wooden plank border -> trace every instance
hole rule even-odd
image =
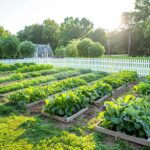
[[[93,102],[93,105],[98,106],[100,102],[102,102],[109,98],[110,97],[111,97],[110,95],[105,95],[105,96]],[[129,83],[128,85],[124,85],[118,88],[113,91],[112,92],[112,96],[115,94],[116,93],[124,89],[125,88],[126,88],[131,84],[133,83]]]
[[[122,133],[110,130],[99,126],[100,122],[98,122],[95,127],[95,130],[102,133],[112,136],[114,136],[116,139],[116,137],[122,139],[133,142],[139,144],[150,147],[150,136],[147,140],[145,139],[144,139],[132,136]]]
[[[62,122],[65,123],[70,123],[71,122],[76,118],[82,114],[89,109],[88,108],[87,106],[86,108],[85,108],[81,110],[75,114],[71,116],[66,118],[54,115],[51,115],[42,111],[41,114],[43,115],[51,118]]]

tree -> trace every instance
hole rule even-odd
[[[80,41],[81,40],[73,40],[69,42],[69,43],[66,47],[65,53],[67,57],[77,57],[78,55],[78,53],[77,46]]]
[[[15,58],[17,54],[19,45],[19,41],[17,37],[12,35],[8,35],[10,36],[4,37],[3,42],[2,46],[3,44],[3,50],[4,56],[5,56],[9,58],[14,57]]]
[[[0,39],[0,58],[3,58],[3,40],[1,36]]]
[[[6,30],[1,26],[0,27],[0,37],[3,36],[7,36],[11,34],[10,32]]]
[[[121,29],[123,30],[116,30],[112,31],[109,33],[110,49],[111,54],[126,54],[128,53],[127,48],[128,50],[128,31],[125,29]],[[107,52],[108,54],[108,51]]]
[[[34,24],[29,26],[25,26],[24,30],[22,30],[17,33],[17,37],[21,40],[19,41],[26,41],[24,40],[30,41],[37,44],[47,44],[49,43],[52,47],[54,50],[57,46],[59,41],[59,27],[57,23],[53,20],[48,19],[44,21],[43,24]]]
[[[104,47],[98,42],[93,42],[91,39],[85,38],[83,39],[78,43],[77,47],[78,51],[78,55],[81,57],[99,57],[103,55],[105,51]]]
[[[33,55],[35,51],[35,46],[32,42],[28,41],[24,41],[20,44],[19,49],[20,57],[29,57],[33,56]]]
[[[54,50],[58,45],[59,39],[59,27],[57,23],[53,20],[48,19],[44,21],[43,24],[43,30],[42,35],[43,43],[50,43],[50,44]]]
[[[128,55],[130,56],[131,42],[131,33],[135,26],[135,14],[132,12],[126,12],[122,13],[122,24],[124,28],[128,31]]]
[[[83,18],[80,20],[77,18],[74,19],[73,17],[67,17],[61,25],[60,30],[60,45],[62,45],[66,46],[69,42],[70,41],[74,39],[82,38],[87,36],[89,32],[93,29],[93,24],[88,19],[84,18]]]
[[[77,46],[78,50],[78,53],[80,57],[89,57],[89,46],[90,48],[92,44],[92,40],[87,38],[86,38],[82,40],[81,40]]]
[[[41,44],[43,43],[42,36],[43,29],[43,25],[35,24],[34,24],[30,26],[25,26],[24,30],[19,31],[17,34],[17,36],[20,40],[21,41],[26,41],[24,40],[30,41],[34,43]]]
[[[107,38],[106,33],[106,31],[104,29],[100,28],[97,29],[93,31],[88,34],[88,38],[89,38],[95,42],[98,42],[102,44],[102,45],[106,45]]]
[[[89,52],[89,57],[99,57],[103,55],[105,51],[105,48],[98,42],[93,42],[93,44],[88,48]]]
[[[146,21],[150,16],[150,1],[148,0],[136,0],[135,3],[135,8],[136,20],[137,22]]]

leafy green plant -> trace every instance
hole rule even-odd
[[[18,68],[22,68],[26,66],[34,65],[34,63],[20,63],[10,64],[0,63],[0,73],[10,71],[14,71],[18,69]]]
[[[68,117],[71,116],[89,105],[89,103],[91,103],[99,98],[101,98],[104,94],[105,96],[106,90],[108,94],[109,93],[113,92],[111,86],[105,83],[100,83],[98,82],[92,86],[88,85],[86,86],[82,86],[78,88],[75,90],[71,90],[65,93],[56,94],[54,97],[49,99],[45,100],[46,103],[44,107],[44,111],[48,113],[64,117]]]
[[[54,67],[51,65],[40,64],[40,65],[37,64],[35,65],[26,66],[22,68],[19,68],[15,71],[17,72],[21,72],[22,73],[35,71],[44,70],[51,69]]]
[[[67,90],[71,88],[74,88],[81,85],[85,85],[86,83],[85,81],[80,79],[81,78],[75,77],[74,78],[70,78],[66,79],[63,80],[58,82],[58,81],[51,83],[53,84],[43,86],[33,87],[28,88],[21,91],[19,91],[10,95],[9,98],[12,102],[19,104],[17,103],[23,102],[27,104],[28,103],[29,103],[48,97],[50,95]]]
[[[102,82],[110,84],[113,88],[114,89],[115,89],[121,86],[126,85],[129,83],[133,82],[137,80],[138,80],[138,74],[136,72],[132,71],[122,71],[118,73],[113,73],[112,75],[106,76],[107,77],[101,79]]]
[[[68,77],[80,75],[81,74],[80,72],[75,70],[76,71],[70,71],[62,72],[47,76],[42,76],[31,79],[18,82],[14,82],[4,86],[0,88],[0,93],[2,94],[13,91],[18,90],[24,88],[26,88],[30,86],[37,85],[43,83],[49,82],[57,80],[60,80]]]
[[[107,110],[102,113],[99,116],[102,122],[100,124],[102,127],[116,131],[125,133],[129,135],[133,135],[139,137],[146,138],[150,137],[150,104],[146,98],[137,98],[131,95],[128,95],[124,98],[119,98],[116,100],[108,102],[109,101],[105,102],[106,109]]]
[[[150,95],[150,83],[140,82],[138,85],[134,86],[134,90],[135,90],[137,94],[142,95]]]

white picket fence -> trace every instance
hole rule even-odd
[[[98,70],[113,73],[111,72],[116,72],[124,70],[130,70],[137,71],[137,73],[141,76],[145,76],[149,74],[150,74],[150,60],[140,59],[119,59],[101,58],[27,58],[23,59],[6,59],[0,60],[0,62],[8,63],[10,64],[18,62],[32,62],[40,64],[51,64],[55,66],[68,67],[77,68],[81,68],[95,70],[95,71]]]

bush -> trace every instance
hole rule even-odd
[[[65,47],[61,46],[62,47],[57,47],[54,52],[55,54],[55,56],[60,57],[65,57]]]
[[[3,55],[9,58],[14,57],[15,58],[17,54],[19,45],[19,41],[17,37],[15,36],[9,35],[11,36],[4,37],[2,44],[3,44],[3,52],[4,54]]]
[[[91,40],[87,38],[84,39],[79,42],[77,46],[78,49],[78,53],[80,57],[89,57],[89,46],[90,48],[92,44],[92,40]]]
[[[82,40],[78,43],[77,47],[78,49],[78,53],[80,57],[99,57],[103,55],[105,51],[104,47],[98,42],[94,42],[91,40],[87,38],[86,38]]]
[[[72,42],[71,40],[67,46],[66,45],[65,55],[68,57],[77,57],[78,55],[77,45],[79,42],[79,40],[72,40]]]
[[[92,57],[98,57],[103,55],[105,51],[104,47],[99,43],[97,42],[95,43],[93,43],[89,48],[89,56]]]
[[[20,57],[29,57],[33,56],[33,55],[35,51],[35,46],[32,42],[28,41],[23,41],[20,45],[19,47]]]

